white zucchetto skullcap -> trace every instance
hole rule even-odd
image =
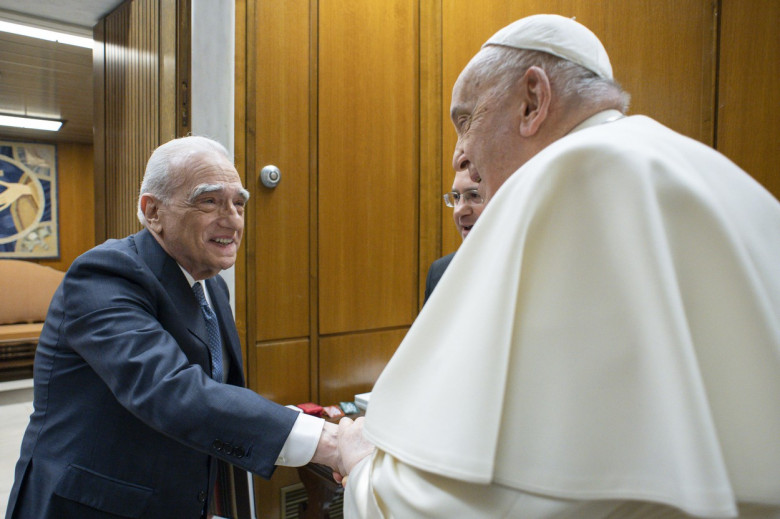
[[[540,14],[526,17],[516,21],[495,33],[483,46],[494,45],[545,52],[583,66],[603,78],[612,79],[612,69],[606,50],[596,35],[583,25],[571,19],[558,15]]]

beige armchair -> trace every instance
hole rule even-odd
[[[55,269],[26,261],[3,259],[0,263],[0,380],[31,377],[34,353],[52,296],[64,277],[64,273]]]

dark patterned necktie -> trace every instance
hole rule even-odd
[[[200,282],[196,282],[193,286],[193,291],[201,307],[206,322],[206,326],[208,334],[208,346],[211,357],[211,374],[213,379],[222,383],[222,344],[218,321],[216,315],[206,300],[204,292]]]

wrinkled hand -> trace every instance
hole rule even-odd
[[[345,469],[342,462],[339,447],[339,427],[333,423],[325,422],[318,444],[311,462],[328,466],[336,473],[344,474]]]
[[[364,458],[372,453],[374,449],[374,445],[367,441],[363,435],[364,417],[360,417],[355,420],[345,417],[340,420],[338,427],[338,446],[340,458],[343,465],[344,471],[334,472],[334,479],[339,482],[344,486],[346,485],[346,476],[351,472],[355,465]]]

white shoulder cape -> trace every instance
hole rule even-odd
[[[551,496],[585,499],[620,498],[666,503],[696,515],[733,516],[736,500],[780,504],[780,203],[724,156],[645,117],[635,116],[577,131],[549,146],[520,169],[506,182],[489,204],[373,389],[364,433],[376,446],[415,468],[476,483],[494,483]]]

